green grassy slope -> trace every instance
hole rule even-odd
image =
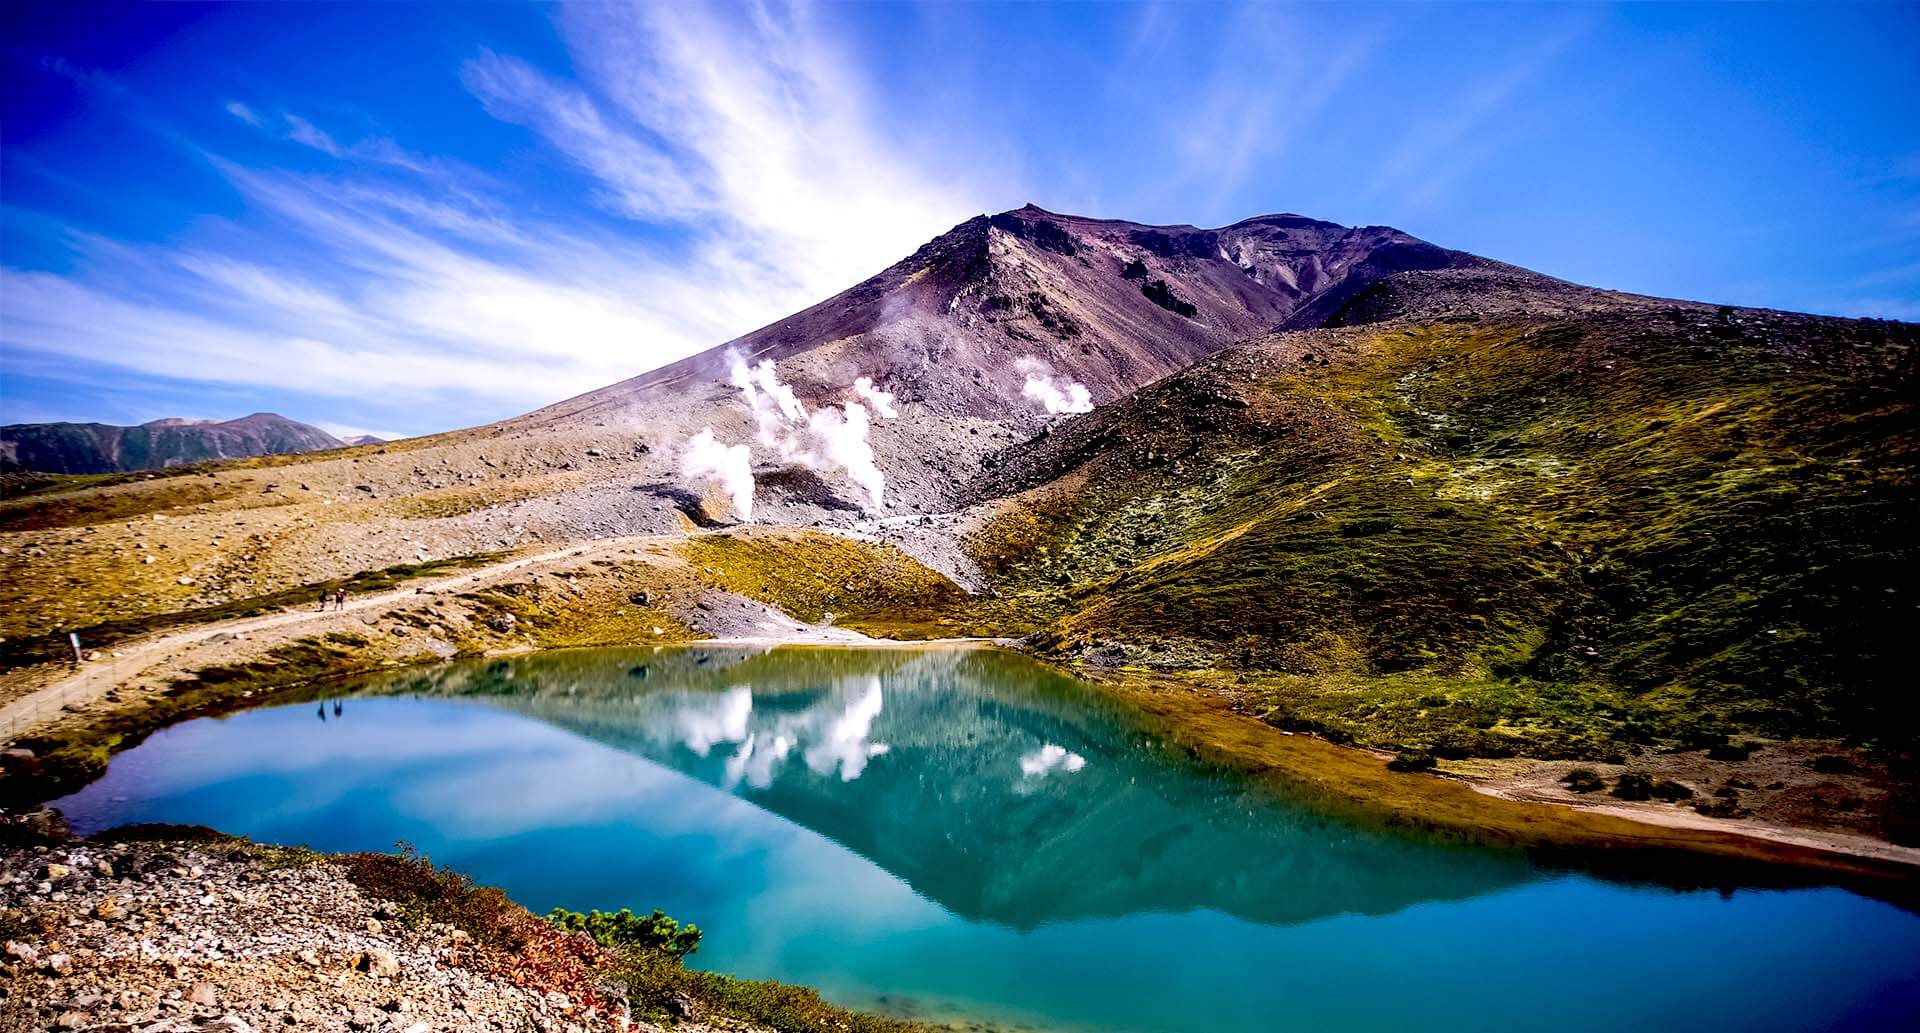
[[[1041,649],[1066,659],[1197,672],[1233,671],[1270,718],[1381,746],[1474,755],[1595,756],[1635,743],[1700,741],[1725,732],[1842,736],[1911,750],[1920,713],[1904,672],[1902,630],[1916,626],[1914,349],[1920,327],[1675,305],[1633,305],[1543,320],[1433,322],[1278,335],[1228,352],[1068,427],[1009,461],[983,495],[1025,488],[970,544],[999,589],[1047,619]]]

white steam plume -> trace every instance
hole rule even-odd
[[[884,507],[885,476],[877,466],[869,439],[870,415],[865,405],[853,401],[839,408],[828,406],[810,413],[791,388],[780,380],[772,359],[750,366],[742,355],[731,351],[729,377],[753,416],[760,445],[777,450],[783,462],[798,463],[819,472],[842,471],[866,492],[871,510]],[[891,395],[874,387],[870,377],[856,380],[854,390],[884,416],[898,415]]]
[[[711,427],[706,427],[689,441],[688,450],[683,460],[682,469],[686,476],[705,479],[718,485],[731,496],[734,510],[741,520],[751,523],[754,500],[754,479],[751,467],[751,451],[748,445],[725,446],[717,440]]]
[[[730,380],[741,392],[754,418],[761,444],[779,448],[790,435],[786,433],[791,426],[805,422],[808,413],[790,387],[778,380],[773,360],[763,360],[756,366],[749,366],[744,358],[736,352],[730,352]],[[782,447],[783,458],[791,458],[787,449]]]
[[[1057,379],[1052,367],[1043,360],[1035,357],[1023,357],[1015,362],[1016,370],[1025,373],[1026,379],[1022,391],[1022,397],[1039,404],[1049,414],[1070,414],[1090,412],[1094,408],[1089,391],[1084,385],[1062,377]]]
[[[894,418],[898,416],[894,395],[875,387],[871,378],[862,375],[854,381],[853,388],[856,393],[872,405],[877,415],[882,418]]]
[[[866,407],[856,401],[845,404],[843,412],[828,407],[815,411],[809,419],[807,429],[810,440],[808,449],[795,457],[814,469],[841,468],[867,492],[872,508],[878,509],[883,506],[885,476],[877,467],[868,437],[869,417]]]

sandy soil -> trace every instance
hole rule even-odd
[[[1824,752],[1818,743],[1763,743],[1747,761],[1713,761],[1700,752],[1646,755],[1623,765],[1558,761],[1471,761],[1446,764],[1447,772],[1463,778],[1477,791],[1496,798],[1571,808],[1664,827],[1729,832],[1782,843],[1920,866],[1920,847],[1896,845],[1862,831],[1872,810],[1885,800],[1884,772],[1822,773],[1811,768],[1811,760]],[[1629,770],[1678,782],[1696,791],[1694,801],[1622,800],[1604,791],[1576,794],[1560,781],[1568,771],[1586,767],[1611,782]],[[1715,792],[1733,792],[1739,810],[1733,817],[1698,814],[1693,803],[1721,799]]]

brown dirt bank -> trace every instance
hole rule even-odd
[[[1479,786],[1458,778],[1388,771],[1387,755],[1280,730],[1256,718],[1235,712],[1229,699],[1173,677],[1079,671],[1086,678],[1146,713],[1160,733],[1205,758],[1272,778],[1288,792],[1355,821],[1420,832],[1462,842],[1522,849],[1545,861],[1609,875],[1685,886],[1790,885],[1837,883],[1908,906],[1920,904],[1920,851],[1858,836],[1820,833],[1756,821],[1742,822],[1732,831],[1649,809],[1632,808],[1613,798],[1598,806],[1502,794],[1501,785]]]

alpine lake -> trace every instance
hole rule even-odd
[[[103,779],[56,803],[82,833],[131,822],[197,823],[262,841],[333,851],[390,850],[401,840],[533,909],[663,910],[705,932],[691,966],[812,986],[838,1004],[902,1016],[1011,1029],[1145,1033],[1234,1030],[1920,1029],[1920,915],[1840,888],[1671,888],[1545,864],[1520,851],[1461,845],[1337,816],[1271,783],[1206,763],[1099,690],[1001,649],[714,647],[567,651],[387,672],[285,702],[177,724],[116,757]]]

